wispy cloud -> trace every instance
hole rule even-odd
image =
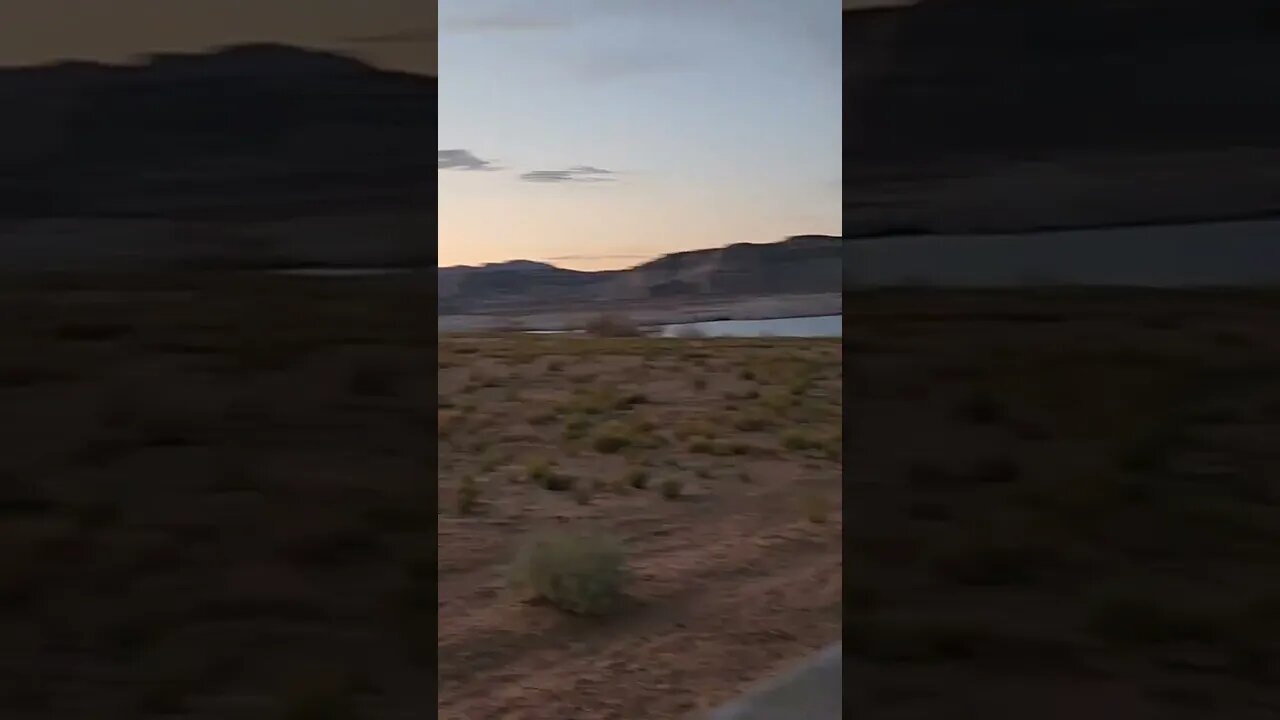
[[[481,159],[466,149],[448,149],[446,150],[438,150],[438,170],[447,170],[451,169],[477,171],[488,171],[501,169],[490,161]]]
[[[769,46],[785,45],[787,52],[808,54],[833,71],[841,70],[842,44],[834,6],[829,16],[814,21],[812,12],[797,12],[794,3],[781,3],[776,0],[540,0],[536,4],[525,0],[454,0],[455,7],[462,8],[440,18],[444,33],[503,33],[566,30],[601,21],[620,21],[631,18],[685,25],[705,25],[709,33],[753,34],[769,41]],[[687,71],[716,59],[697,48],[681,47],[656,33],[639,45],[602,48],[569,44],[564,49],[568,51],[567,69],[586,82],[606,82],[638,76]],[[862,2],[910,3],[917,0],[858,0]],[[806,0],[808,6],[825,0]]]
[[[613,181],[615,173],[609,170],[590,166],[577,166],[559,170],[535,170],[524,173],[519,176],[520,180],[528,182],[551,183],[584,182],[600,182]]]

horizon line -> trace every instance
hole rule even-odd
[[[790,241],[796,238],[821,237],[836,240],[843,240],[845,236],[820,233],[803,233],[789,236],[777,241],[761,242],[742,241],[724,245],[678,250],[655,255],[639,254],[573,255],[539,258],[517,258],[473,264],[464,263],[448,265],[437,264],[437,269],[460,268],[477,268],[516,263],[532,263],[552,266],[562,269],[552,261],[575,260],[640,259],[641,262],[619,268],[618,270],[630,269],[646,263],[673,256],[689,253],[721,250],[740,245],[774,245]]]

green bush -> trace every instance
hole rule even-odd
[[[513,588],[531,598],[544,600],[564,611],[576,614],[599,615],[614,609],[621,599],[626,578],[625,555],[620,545],[609,538],[558,532],[534,536],[522,547],[512,568],[510,578]]]

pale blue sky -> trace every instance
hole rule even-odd
[[[440,157],[440,263],[469,264],[517,258],[548,260],[570,267],[617,267],[671,251],[744,242],[771,242],[796,233],[839,233],[841,198],[841,7],[836,0],[441,0],[439,12],[439,149],[462,151]],[[599,175],[557,172],[583,166],[611,171]],[[486,161],[485,169],[462,169]]]

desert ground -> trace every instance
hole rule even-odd
[[[839,638],[841,610],[841,347],[838,340],[663,340],[511,335],[504,337],[442,337],[439,359],[439,709],[441,718],[685,718],[725,701],[746,687]],[[519,594],[508,584],[507,569],[531,535],[555,528],[607,539],[621,547],[629,573],[622,600],[603,616],[580,616]]]
[[[718,702],[840,636],[840,346],[836,341],[628,340],[528,336],[438,337],[423,312],[432,299],[428,283],[410,277],[316,278],[211,273],[198,275],[7,277],[0,291],[0,419],[6,428],[0,462],[0,716],[8,718],[420,718],[432,715],[438,680],[442,718],[673,718]],[[508,572],[531,535],[550,526],[596,531],[618,543],[629,571],[619,605],[605,616],[579,616],[516,593]],[[428,366],[440,341],[438,377]],[[438,409],[428,394],[439,380]]]
[[[423,312],[429,293],[385,280],[356,281],[204,275],[155,277],[41,278],[7,276],[0,290],[0,421],[5,429],[0,471],[0,716],[7,718],[419,718],[430,714],[434,643],[432,586],[436,544],[430,362],[436,337]]]
[[[1058,290],[994,291],[907,290],[851,293],[845,296],[847,366],[845,420],[849,444],[845,467],[845,708],[855,718],[1272,718],[1280,716],[1280,420],[1280,291]]]

